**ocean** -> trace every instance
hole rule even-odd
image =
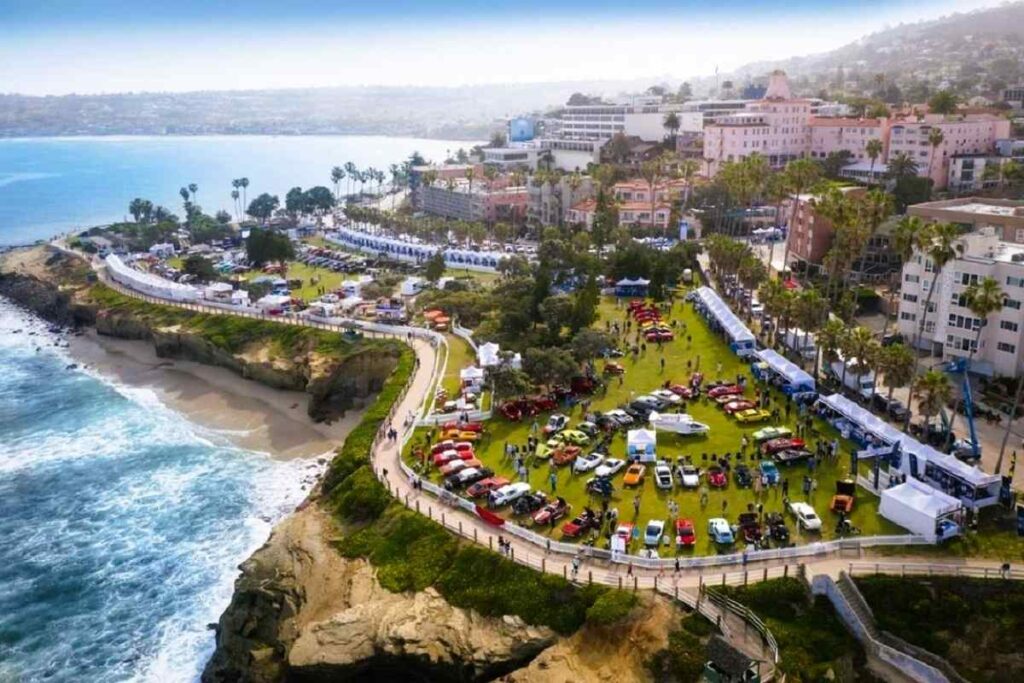
[[[415,150],[429,160],[442,161],[448,152],[473,146],[470,142],[372,136],[251,136],[127,137],[0,139],[0,245],[25,244],[68,231],[126,219],[131,199],[143,197],[183,215],[179,188],[192,183],[198,184],[197,201],[209,215],[221,209],[233,212],[231,179],[245,176],[251,180],[246,194],[250,201],[263,191],[278,195],[282,201],[289,188],[323,185],[331,189],[330,168],[350,161],[363,170],[371,165],[387,174],[391,163],[401,163]]]
[[[70,358],[46,325],[0,298],[0,666],[0,681],[196,681],[214,646],[213,624],[229,602],[238,564],[265,541],[273,525],[301,501],[316,466],[312,460],[275,461],[267,455],[233,447],[223,435],[200,428],[160,403],[151,390],[125,387],[70,366]]]

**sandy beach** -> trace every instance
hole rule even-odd
[[[129,386],[151,388],[166,405],[241,448],[265,452],[278,459],[308,458],[333,451],[358,422],[362,411],[353,410],[331,424],[314,423],[307,415],[308,394],[297,392],[277,390],[240,377],[226,369],[184,361],[158,358],[149,342],[124,340],[101,336],[90,330],[85,335],[72,338],[70,350],[73,358],[81,365]]]

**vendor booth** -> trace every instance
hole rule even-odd
[[[479,365],[484,368],[498,366],[502,364],[503,360],[500,353],[500,346],[492,342],[488,342],[480,345],[477,350],[477,360]],[[522,359],[521,354],[515,353],[506,360],[513,369],[521,369],[522,363]]]
[[[997,504],[1001,482],[1000,476],[986,473],[977,467],[966,464],[952,455],[942,453],[904,433],[854,402],[838,394],[821,397],[816,405],[817,412],[837,429],[843,437],[851,439],[864,448],[856,454],[859,459],[877,458],[881,461],[875,469],[885,474],[875,478],[881,481],[894,480],[895,475],[906,476],[908,480],[915,479],[956,498],[967,508],[975,509]]]
[[[643,297],[647,296],[650,281],[642,278],[625,278],[616,282],[615,287],[615,295],[621,297]]]
[[[960,500],[913,479],[909,479],[906,483],[882,491],[879,513],[885,518],[934,543],[944,541],[960,534],[964,510]]]
[[[758,361],[752,364],[751,368],[755,377],[779,387],[786,395],[807,391],[814,391],[816,386],[815,381],[810,374],[804,371],[798,366],[775,351],[770,349],[763,349],[754,353]]]
[[[468,367],[460,370],[460,379],[462,388],[478,394],[481,392],[484,380],[484,369],[477,367]]]
[[[256,302],[256,306],[267,313],[282,312],[287,311],[291,304],[291,296],[271,294],[263,297]]]
[[[656,431],[647,429],[639,429],[637,430],[629,430],[627,434],[627,459],[630,461],[636,461],[644,463],[652,462],[656,462]]]
[[[231,301],[231,296],[233,289],[231,284],[223,282],[216,282],[207,286],[203,291],[204,298],[210,301],[214,301],[228,303]]]
[[[704,316],[712,330],[724,334],[731,350],[742,358],[747,358],[756,351],[756,337],[731,310],[714,290],[704,285],[695,291],[696,297],[695,302],[696,310]]]

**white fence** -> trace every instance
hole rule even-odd
[[[919,563],[872,562],[849,563],[848,572],[850,576],[861,576],[879,574],[886,574],[904,576],[952,576],[988,579],[1000,579],[1024,581],[1024,569],[1014,568],[1008,562],[1006,568],[998,566],[962,564],[963,565]]]

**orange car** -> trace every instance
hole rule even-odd
[[[630,465],[626,471],[623,482],[625,486],[636,486],[641,485],[645,477],[646,469],[644,465],[636,463],[637,464]]]

